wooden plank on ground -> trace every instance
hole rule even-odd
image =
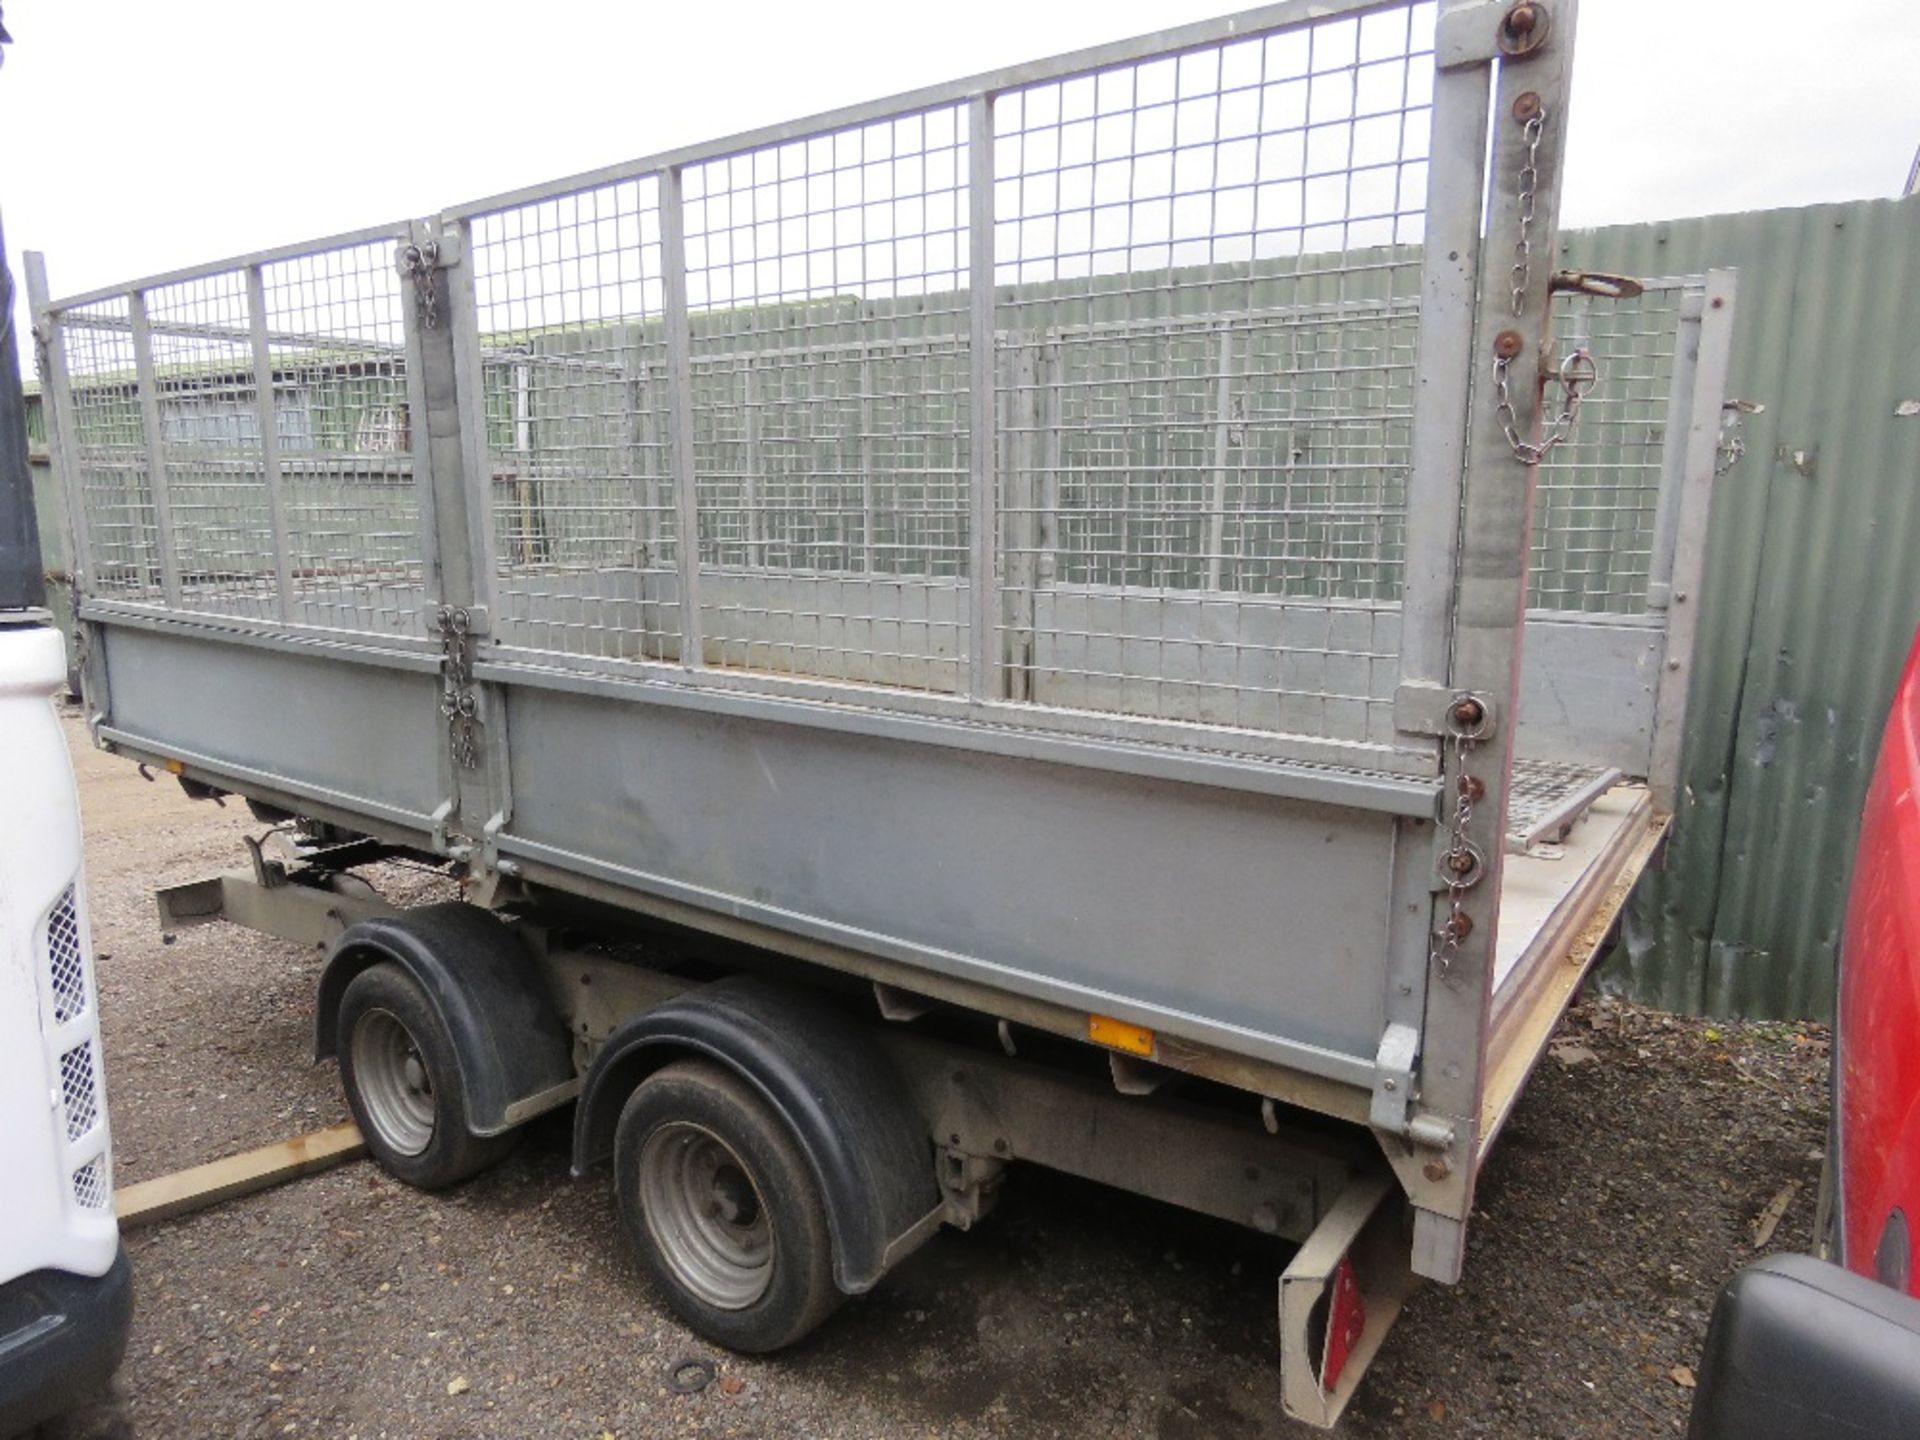
[[[356,1126],[350,1122],[118,1189],[115,1195],[116,1216],[123,1230],[172,1218],[312,1174],[364,1155],[366,1146]]]

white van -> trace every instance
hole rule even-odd
[[[74,776],[50,697],[66,678],[65,646],[43,611],[0,611],[0,751],[8,760],[7,794],[0,806],[0,1217],[0,1435],[13,1435],[100,1397],[125,1348],[131,1317],[131,1280],[113,1209],[108,1118]]]

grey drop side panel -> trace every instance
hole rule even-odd
[[[1522,759],[1618,768],[1629,775],[1643,777],[1648,773],[1654,726],[1654,707],[1665,649],[1664,631],[1651,624],[1599,619],[1550,620],[1537,613],[1529,616],[1525,627],[1516,753]]]
[[[161,753],[208,756],[227,766],[277,776],[305,789],[370,803],[368,809],[401,812],[426,820],[441,801],[439,682],[433,673],[330,659],[319,647],[313,655],[121,626],[96,625],[92,636],[106,650],[114,730],[149,741]]]
[[[515,801],[502,852],[575,856],[637,888],[763,920],[875,953],[1052,999],[1077,998],[1197,1039],[1233,1029],[1254,1053],[1307,1046],[1337,1055],[1305,1067],[1365,1080],[1381,1030],[1393,837],[1392,817],[1220,789],[518,685],[508,690]]]

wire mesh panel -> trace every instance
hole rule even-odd
[[[103,598],[157,603],[163,595],[157,518],[148,466],[127,299],[118,298],[70,310],[60,318],[69,391],[75,453],[70,467],[87,527],[93,569],[88,589]]]
[[[1669,416],[1675,352],[1685,300],[1702,292],[1702,282],[1697,278],[1648,281],[1642,296],[1619,300],[1576,295],[1557,296],[1553,315],[1556,340],[1562,355],[1583,347],[1591,352],[1602,379],[1583,401],[1569,439],[1550,452],[1537,471],[1529,603],[1531,608],[1592,613],[1640,613],[1646,609],[1669,424],[1686,424],[1686,415]]]
[[[258,411],[246,272],[234,270],[158,287],[145,294],[160,456],[169,500],[171,557],[180,579],[180,608],[267,619],[275,613],[276,578],[273,527]]]
[[[292,619],[298,623],[358,631],[424,634],[421,510],[412,461],[413,428],[404,351],[402,287],[391,242],[379,241],[306,254],[263,265],[260,277],[272,374],[273,407],[291,576]]]
[[[701,625],[707,663],[951,693],[965,674],[963,580],[968,556],[967,143],[964,110],[951,105],[690,166],[684,176],[687,293],[691,317],[693,417],[701,535]]]
[[[1345,740],[1390,739],[1398,618],[1431,91],[1434,6],[1425,3],[1326,21],[1025,89],[996,99],[996,237],[1002,438],[999,648],[1014,699]]]
[[[472,229],[489,486],[497,556],[498,638],[503,644],[605,659],[660,659],[678,656],[677,524],[672,480],[658,181],[646,176],[478,216]]]

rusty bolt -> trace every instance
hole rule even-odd
[[[1497,358],[1504,360],[1512,360],[1520,354],[1524,347],[1524,339],[1517,330],[1505,329],[1496,334],[1494,345],[1494,352]]]
[[[1531,33],[1537,24],[1538,14],[1534,4],[1523,3],[1515,6],[1506,16],[1505,25],[1508,33],[1515,37],[1522,37]]]
[[[1446,1179],[1452,1169],[1450,1165],[1443,1157],[1428,1162],[1423,1169],[1424,1176],[1431,1182],[1438,1183]]]
[[[1477,728],[1485,719],[1485,708],[1480,700],[1471,696],[1465,696],[1456,701],[1450,709],[1450,717],[1454,723],[1465,729]]]
[[[1454,874],[1463,875],[1471,872],[1475,866],[1474,857],[1468,852],[1464,850],[1450,852],[1446,859],[1447,868]]]
[[[1444,928],[1444,937],[1456,943],[1463,941],[1472,934],[1473,924],[1471,917],[1462,912],[1450,917]]]
[[[1539,95],[1535,92],[1527,91],[1516,97],[1512,107],[1512,114],[1515,120],[1524,123],[1531,120],[1540,112],[1542,105]]]
[[[1462,780],[1461,789],[1470,803],[1477,803],[1485,796],[1485,783],[1477,776],[1463,776]]]

